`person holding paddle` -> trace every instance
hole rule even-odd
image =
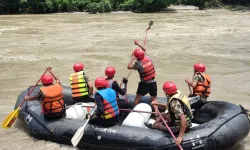
[[[191,88],[190,91],[189,100],[192,108],[196,109],[197,108],[204,104],[207,100],[207,98],[211,92],[210,90],[211,80],[209,75],[204,73],[206,69],[206,67],[204,64],[200,63],[197,63],[193,65],[194,71],[193,80],[191,80],[188,78],[185,79],[185,82],[190,86],[193,88],[193,93],[191,93]]]
[[[95,86],[97,89],[98,90],[94,97],[95,103],[96,101],[97,109],[96,114],[91,116],[90,123],[92,124],[96,124],[104,126],[112,126],[118,123],[119,123],[119,115],[120,113],[116,97],[116,93],[113,89],[109,88],[107,88],[107,85],[108,83],[105,78],[101,77],[97,77],[95,81]]]
[[[179,134],[175,141],[178,146],[182,141],[185,131],[191,127],[192,125],[191,120],[193,116],[192,117],[191,108],[189,102],[186,96],[178,90],[177,89],[176,85],[172,82],[165,82],[163,86],[163,90],[166,95],[168,100],[167,104],[163,104],[157,103],[154,101],[150,104],[155,105],[162,106],[167,108],[168,112],[169,113],[162,113],[161,116],[165,119],[163,120],[162,118],[158,117],[154,124],[144,124],[149,128],[154,128],[159,130],[168,131],[167,127],[163,121],[165,121],[169,125],[172,132],[177,133],[179,132]]]
[[[136,39],[134,42],[134,44],[139,46],[139,48],[136,48],[132,54],[131,56],[131,60],[128,64],[127,68],[129,69],[133,69],[137,70],[140,76],[140,80],[141,80],[138,85],[138,86],[135,99],[134,101],[134,105],[137,105],[139,102],[142,96],[146,95],[148,93],[150,94],[152,102],[156,100],[157,92],[157,84],[155,80],[156,73],[154,67],[153,63],[150,57],[146,55],[145,54],[146,49],[141,45],[139,43]],[[135,59],[137,59],[137,60],[132,66],[132,64]]]
[[[52,76],[50,75],[43,75],[41,79],[41,81],[43,85],[40,89],[40,91],[38,95],[34,96],[25,96],[24,100],[28,100],[26,101],[33,100],[41,100],[42,109],[42,113],[43,113],[46,120],[65,117],[66,113],[65,109],[65,105],[63,97],[63,89],[61,85],[60,81],[58,77],[55,77],[57,83],[53,84],[54,80]],[[52,67],[48,67],[49,72],[51,68]]]
[[[126,94],[127,90],[127,85],[128,79],[124,77],[122,80],[123,84],[124,84],[124,88],[122,88],[118,85],[117,81],[113,79],[115,75],[116,71],[114,67],[112,66],[108,66],[110,67],[107,67],[105,71],[105,75],[107,76],[106,80],[108,81],[108,86],[106,87],[111,88],[114,90],[115,90],[116,94],[116,99],[117,97],[118,104],[120,108],[128,108],[132,109],[133,107],[134,106],[124,100],[119,98],[119,94],[123,96]]]
[[[72,96],[75,103],[80,102],[94,102],[93,98],[91,98],[91,95],[93,95],[93,86],[89,79],[89,77],[83,72],[84,66],[82,63],[77,63],[73,65],[73,68],[75,72],[71,74],[69,78],[70,80],[72,92]]]

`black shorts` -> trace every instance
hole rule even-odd
[[[82,97],[77,97],[73,98],[74,102],[75,103],[82,102],[86,103],[90,102],[94,102],[94,99],[88,96],[80,96]]]
[[[147,83],[140,81],[138,85],[138,88],[136,94],[144,96],[145,95],[149,93],[151,97],[152,96],[155,96],[156,98],[157,94],[157,83],[155,82]]]

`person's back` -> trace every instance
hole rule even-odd
[[[43,85],[40,89],[40,91],[38,95],[30,97],[29,96],[25,96],[24,100],[34,100],[36,99],[41,100],[42,112],[44,115],[45,119],[49,120],[52,119],[60,118],[65,117],[66,113],[65,109],[65,105],[63,97],[63,89],[58,78],[56,79],[58,79],[54,85],[53,82],[53,77],[49,75],[44,75],[41,80],[41,81],[43,84]]]
[[[116,97],[116,93],[113,89],[109,88],[106,88],[107,84],[107,80],[101,77],[98,77],[95,81],[95,86],[97,89],[98,90],[94,97],[95,103],[96,101],[97,108],[95,117],[92,117],[90,121],[91,124],[97,124],[105,126],[111,126],[116,124],[119,123],[119,117],[120,111],[119,113],[119,108]]]
[[[90,81],[88,76],[83,72],[84,65],[80,63],[75,63],[77,64],[74,64],[73,68],[75,72],[71,74],[69,78],[70,80],[72,92],[72,97],[75,102],[75,103],[80,102],[94,102],[94,100],[90,97],[93,93],[93,87]]]
[[[60,84],[56,83],[56,84],[48,86],[41,87],[40,89],[43,95],[42,106],[42,108],[45,118],[59,118],[64,116],[65,114],[65,106],[62,92],[63,90],[62,86]]]
[[[139,82],[137,90],[136,95],[134,102],[134,105],[137,105],[139,102],[142,96],[143,96],[149,93],[150,97],[151,95],[151,100],[154,101],[156,100],[157,92],[157,84],[155,80],[156,73],[155,70],[153,63],[150,57],[146,55],[145,54],[146,49],[138,43],[138,41],[133,42],[141,48],[136,48],[132,54],[131,59],[127,67],[129,69],[134,69],[138,71],[141,81]],[[137,60],[133,66],[132,64],[135,59]]]
[[[107,77],[106,79],[108,83],[107,88],[111,88],[116,92],[116,96],[119,107],[122,108],[127,109],[127,108],[131,109],[133,108],[133,104],[130,103],[126,101],[126,96],[125,99],[121,99],[119,98],[119,94],[123,96],[125,96],[125,95],[127,91],[127,85],[128,79],[124,78],[123,77],[122,81],[124,84],[124,88],[122,88],[118,85],[117,81],[113,79],[115,75],[116,71],[114,67],[112,66],[110,66],[106,68],[105,73],[105,74]],[[125,115],[126,117],[126,114]]]

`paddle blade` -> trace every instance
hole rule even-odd
[[[71,140],[72,145],[76,147],[80,141],[84,133],[84,130],[85,126],[83,126],[79,128],[74,135]]]
[[[18,107],[18,108],[9,114],[5,119],[2,124],[2,127],[6,129],[10,128],[15,121],[18,116],[19,112],[21,108],[22,107]]]

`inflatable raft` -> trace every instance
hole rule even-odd
[[[249,119],[244,108],[241,106],[222,101],[210,101],[193,112],[194,117],[193,122],[200,125],[191,128],[185,135],[181,144],[184,150],[217,150],[230,149],[234,147],[249,134],[250,126]],[[107,128],[100,126],[88,124],[85,129],[83,137],[78,145],[78,148],[100,150],[176,150],[180,149],[176,145],[173,139],[169,133],[153,129],[149,129],[144,126],[144,122],[149,120],[150,115],[144,113],[142,114],[134,112],[128,115],[122,125],[117,125]],[[41,140],[45,140],[57,142],[57,143],[71,145],[71,139],[76,131],[84,124],[85,120],[83,119],[76,119],[64,118],[47,122],[44,119],[39,101],[28,101],[23,105],[18,118],[25,122],[29,130],[31,136]],[[70,88],[64,86],[64,96],[65,102],[68,106],[73,104]],[[30,88],[22,92],[19,96],[16,103],[15,108],[20,104]],[[141,101],[149,102],[151,98],[144,96]],[[133,101],[135,95],[128,95],[128,100]],[[36,87],[32,95],[34,95],[39,92],[39,87]],[[158,98],[159,101],[166,102],[165,98]],[[150,111],[151,107],[145,107],[146,111]]]

